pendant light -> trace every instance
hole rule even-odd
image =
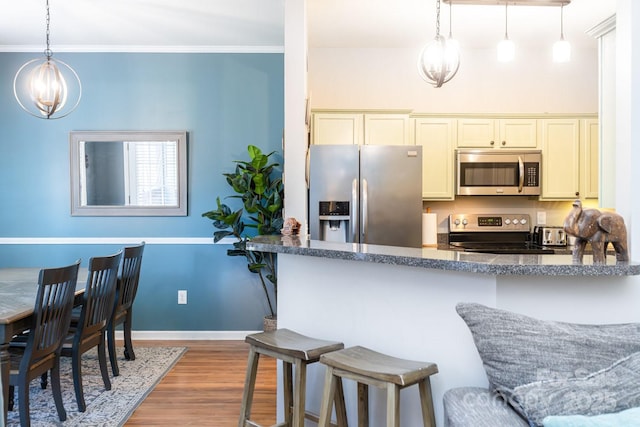
[[[571,56],[571,47],[569,42],[564,39],[563,24],[563,13],[564,3],[560,6],[561,14],[561,35],[560,40],[555,43],[553,47],[553,61],[561,63],[569,61]]]
[[[509,2],[505,1],[505,38],[498,43],[497,50],[497,58],[499,62],[508,62],[513,61],[515,54],[515,46],[513,41],[509,39],[508,34],[508,3]]]
[[[460,60],[459,50],[457,46],[457,42],[451,38],[447,39],[440,34],[440,0],[436,0],[436,35],[433,41],[432,41],[424,47],[419,57],[418,64],[418,71],[421,77],[427,82],[438,88],[453,78],[458,71]]]
[[[447,42],[449,46],[449,52],[453,52],[458,54],[459,55],[460,48],[458,47],[460,46],[458,41],[452,37],[452,14],[453,0],[449,0],[449,33],[448,37]]]
[[[76,72],[70,66],[63,62],[52,58],[53,53],[50,48],[50,19],[49,0],[46,0],[46,48],[44,52],[45,58],[38,58],[28,61],[19,69],[14,78],[14,95],[20,106],[28,113],[36,117],[44,119],[56,119],[64,117],[72,112],[76,108],[80,101],[82,89],[80,80]]]

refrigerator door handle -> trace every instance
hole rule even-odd
[[[362,213],[361,224],[361,243],[366,243],[367,238],[368,218],[368,183],[366,179],[362,179],[362,204],[361,209]]]
[[[358,242],[357,236],[358,236],[357,222],[358,212],[357,208],[359,196],[358,195],[358,180],[353,178],[352,182],[351,197],[351,211],[350,215],[351,227],[351,242],[356,243]]]

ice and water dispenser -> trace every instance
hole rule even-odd
[[[350,236],[350,209],[350,201],[319,201],[319,213],[318,217],[319,227],[319,240],[338,242],[347,242],[351,241]]]

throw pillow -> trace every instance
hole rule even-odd
[[[513,399],[518,405],[531,424],[537,426],[548,425],[543,420],[546,416],[563,415],[581,415],[588,416],[619,412],[634,407],[640,407],[640,353],[635,353],[606,368],[582,378],[575,378],[539,381],[516,387],[513,394]]]
[[[544,427],[640,427],[640,408],[631,408],[618,413],[601,415],[591,417],[579,415],[569,416],[549,416],[544,419]]]
[[[640,351],[640,324],[633,323],[625,324],[591,325],[540,320],[523,315],[474,303],[460,303],[455,307],[458,313],[469,327],[486,372],[491,387],[510,400],[516,386],[543,380],[583,377],[602,369],[629,355]]]

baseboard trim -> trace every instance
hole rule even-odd
[[[132,339],[135,340],[239,340],[243,341],[248,334],[256,333],[261,331],[132,331]],[[123,339],[123,331],[117,330],[115,334],[116,339]]]

